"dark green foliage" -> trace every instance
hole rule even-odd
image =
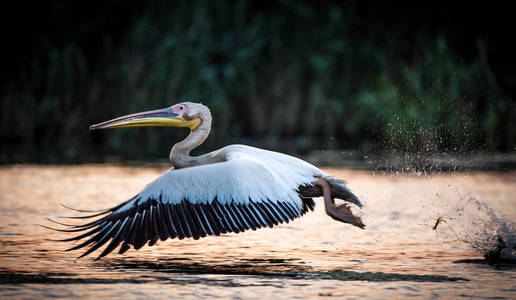
[[[453,48],[445,31],[415,30],[410,20],[394,23],[382,16],[383,5],[377,3],[366,11],[354,2],[331,2],[320,5],[295,1],[282,1],[266,4],[250,1],[155,1],[144,7],[130,6],[112,1],[97,9],[92,9],[87,20],[61,22],[64,29],[42,29],[33,50],[18,57],[12,68],[13,74],[2,89],[0,161],[41,161],[46,162],[98,160],[105,155],[121,154],[126,158],[166,157],[171,145],[187,134],[181,130],[157,128],[127,129],[88,133],[88,126],[123,114],[164,107],[183,101],[202,102],[211,108],[214,119],[214,127],[204,151],[230,143],[249,143],[290,152],[301,152],[313,149],[359,148],[365,151],[392,149],[404,151],[513,151],[516,146],[515,102],[497,84],[481,51],[463,57]],[[61,19],[72,10],[66,2],[56,1],[48,12],[48,22]],[[119,11],[124,17],[116,17]]]
[[[402,68],[399,80],[395,81],[392,76],[384,74],[379,79],[376,86],[376,92],[363,96],[377,99],[378,103],[373,104],[377,113],[385,123],[382,127],[382,136],[387,138],[386,142],[389,146],[398,150],[413,152],[458,152],[463,153],[474,150],[509,150],[515,146],[516,123],[513,118],[516,117],[514,109],[504,110],[499,106],[511,105],[510,100],[504,97],[497,88],[493,86],[486,80],[485,71],[479,63],[466,64],[449,49],[443,39],[438,39],[423,52],[424,61]],[[502,135],[506,140],[499,140]]]

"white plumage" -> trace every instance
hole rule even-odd
[[[330,177],[318,168],[302,160],[283,154],[243,145],[231,145],[210,153],[196,157],[189,156],[190,151],[202,143],[208,135],[211,127],[211,115],[204,105],[189,103],[182,103],[166,109],[130,115],[92,126],[90,129],[156,125],[190,127],[192,131],[187,138],[173,147],[170,156],[174,166],[148,185],[134,197],[115,207],[89,216],[74,217],[79,219],[100,217],[94,221],[80,225],[59,224],[69,226],[69,229],[55,229],[67,232],[87,232],[62,241],[87,240],[67,250],[73,250],[91,246],[80,258],[109,243],[98,258],[105,256],[122,244],[118,253],[124,253],[132,246],[137,250],[147,243],[152,247],[158,239],[179,238],[198,238],[232,232],[237,233],[292,221],[315,207],[312,198],[324,195],[327,213],[333,218],[363,228],[360,218],[353,216],[347,205],[334,206],[333,196],[361,206],[361,202],[345,186],[344,182]]]
[[[231,145],[222,149],[226,154],[227,161],[181,169],[172,169],[166,172],[151,183],[139,194],[141,199],[158,199],[161,194],[163,203],[177,204],[186,198],[192,203],[209,203],[216,198],[223,204],[233,201],[240,204],[248,204],[250,200],[256,202],[261,202],[268,199],[275,199],[291,203],[300,212],[303,206],[297,191],[300,186],[310,186],[319,178],[327,176],[324,172],[310,164],[291,156],[243,145]],[[121,210],[130,207],[131,203],[127,203]]]

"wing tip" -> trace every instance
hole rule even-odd
[[[59,204],[65,208],[75,211],[79,212],[83,212],[94,213],[103,212],[106,210],[86,210],[76,209],[68,206],[62,203]]]

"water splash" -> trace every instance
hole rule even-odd
[[[377,160],[376,173],[420,177],[427,177],[444,172],[451,174],[460,171],[478,169],[486,169],[503,170],[515,160],[512,155],[501,156],[467,152],[468,146],[468,136],[465,132],[451,132],[454,142],[450,144],[438,129],[431,127],[425,127],[423,123],[415,121],[407,127],[404,119],[389,127],[387,132],[391,142],[380,146],[381,155]],[[490,206],[461,190],[461,186],[456,186],[445,183],[446,188],[436,193],[436,200],[426,205],[434,213],[431,217],[433,221],[432,228],[440,237],[465,242],[482,253],[487,262],[493,263],[500,262],[516,263],[516,223],[509,222],[507,219],[498,217]],[[399,120],[399,116],[393,115]]]
[[[482,253],[488,263],[506,262],[516,263],[516,223],[510,222],[503,218],[498,217],[490,206],[478,200],[471,195],[463,196],[459,194],[457,201],[450,201],[449,198],[436,194],[438,199],[434,204],[438,205],[439,209],[434,209],[435,217],[435,223],[432,229],[437,231],[438,235],[447,239],[452,238],[466,243]]]

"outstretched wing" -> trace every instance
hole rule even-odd
[[[299,194],[298,189],[302,186],[310,186],[314,180],[313,176],[297,171],[293,167],[287,168],[283,164],[270,165],[254,157],[240,154],[228,155],[228,161],[213,164],[168,171],[159,177],[133,198],[113,208],[88,217],[103,216],[96,220],[82,225],[76,225],[60,231],[75,232],[87,232],[62,241],[86,240],[68,250],[74,250],[90,246],[79,258],[87,255],[108,243],[97,259],[108,254],[122,244],[118,253],[124,253],[132,245],[136,250],[148,243],[151,247],[158,239],[165,240],[169,238],[198,238],[230,232],[238,233],[247,230],[273,226],[299,217],[315,206],[312,199]]]

